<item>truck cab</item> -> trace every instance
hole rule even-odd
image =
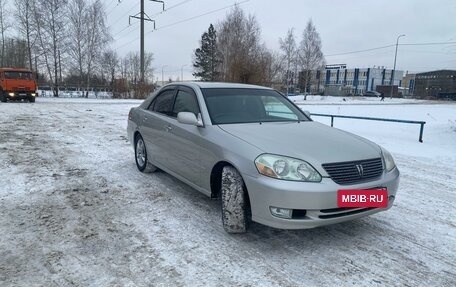
[[[33,72],[27,69],[19,68],[0,68],[0,101],[5,102],[8,100],[27,100],[30,102],[35,102],[36,93],[37,87],[36,78]]]

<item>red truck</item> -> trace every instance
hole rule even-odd
[[[33,72],[27,69],[19,68],[0,68],[0,101],[5,102],[8,100],[27,100],[30,102],[35,102],[37,86],[36,78]]]

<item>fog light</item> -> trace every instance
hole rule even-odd
[[[11,93],[10,91],[9,96],[13,97],[15,95],[12,91]]]
[[[281,208],[275,207],[270,207],[270,211],[273,216],[281,218],[290,219],[292,218],[292,209]]]

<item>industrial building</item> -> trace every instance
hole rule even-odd
[[[325,71],[325,95],[343,96],[350,95],[360,95],[367,91],[380,91],[388,95],[388,91],[392,90],[391,84],[393,87],[393,96],[397,96],[398,91],[397,87],[402,85],[403,71],[397,70],[386,69],[382,67],[364,68],[357,68],[347,69],[345,65],[327,65]]]
[[[413,94],[415,97],[423,99],[435,99],[452,100],[456,100],[456,70],[436,70],[438,71],[433,71],[421,73],[416,74],[414,83]]]

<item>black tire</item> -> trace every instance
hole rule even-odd
[[[30,97],[29,100],[30,103],[34,103],[35,101],[35,97]]]
[[[0,102],[7,102],[7,98],[5,92],[1,91],[0,92]]]
[[[139,133],[135,138],[135,160],[138,170],[144,173],[149,173],[154,172],[157,168],[148,161],[146,146],[142,137]]]
[[[248,227],[247,206],[246,190],[244,182],[241,176],[237,170],[230,166],[223,167],[222,176],[221,192],[222,210],[222,222],[224,228],[227,233],[245,233]]]

